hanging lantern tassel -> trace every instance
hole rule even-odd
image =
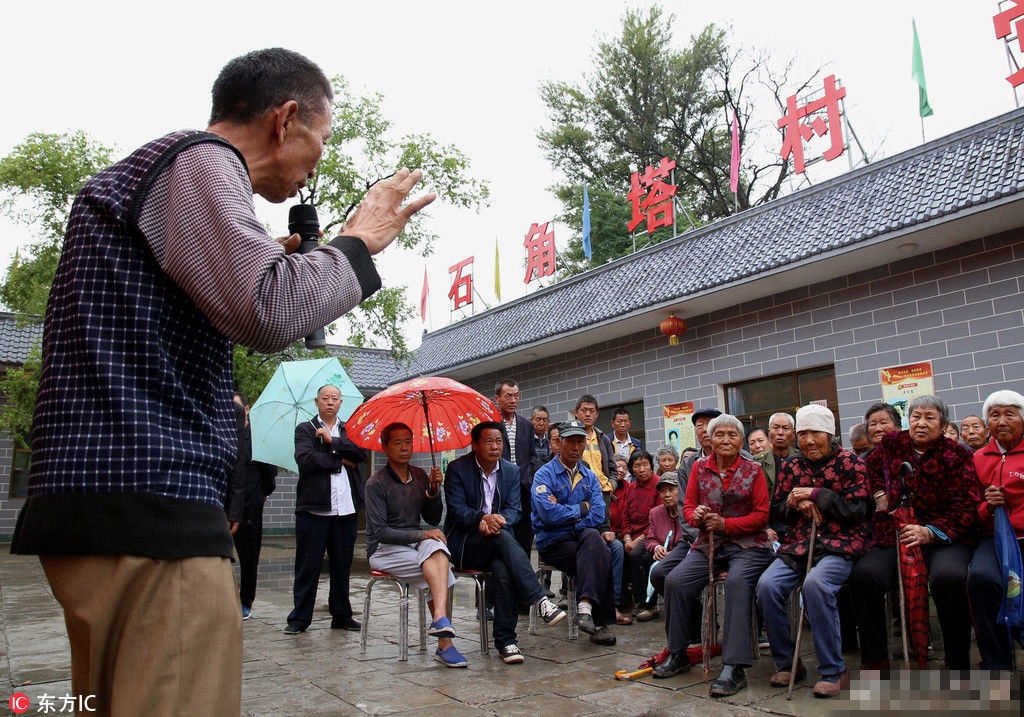
[[[679,344],[679,336],[686,330],[686,323],[683,319],[677,318],[672,314],[660,323],[660,330],[662,334],[668,336],[670,345],[674,346]]]

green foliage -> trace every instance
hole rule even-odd
[[[248,347],[235,344],[233,360],[234,368],[234,388],[242,392],[251,404],[255,403],[279,365],[284,361],[293,361],[326,358],[333,356],[327,349],[305,350],[304,342],[301,340],[294,343],[286,350],[275,354],[262,354]],[[344,358],[339,358],[344,367],[348,368],[350,362]]]
[[[390,122],[381,113],[382,94],[374,93],[363,96],[353,93],[347,81],[341,75],[332,79],[335,95],[332,122],[332,132],[314,178],[300,198],[318,207],[326,241],[333,237],[373,184],[392,175],[398,167],[421,168],[425,179],[413,193],[436,192],[440,201],[475,211],[486,204],[489,197],[489,183],[469,176],[469,158],[453,145],[440,144],[429,133],[410,133],[394,138]],[[403,286],[379,291],[345,317],[351,334],[348,341],[356,346],[371,345],[390,349],[397,357],[406,358],[409,350],[399,324],[414,315],[414,308],[404,299]],[[421,212],[412,218],[395,243],[402,248],[415,250],[424,256],[431,254],[437,236],[429,230],[429,214]]]
[[[42,315],[62,247],[64,229],[73,198],[89,178],[111,163],[113,150],[90,140],[83,131],[66,134],[32,133],[0,161],[0,211],[13,220],[30,227],[36,238],[30,245],[19,250],[0,286],[0,300],[13,311],[29,315]]]
[[[673,46],[673,18],[654,5],[646,11],[627,10],[619,36],[599,42],[595,50],[593,68],[582,83],[548,82],[541,85],[541,96],[548,109],[550,127],[537,134],[547,159],[566,179],[552,188],[566,210],[558,219],[580,228],[582,183],[589,185],[594,266],[632,251],[633,241],[628,235],[630,175],[667,157],[677,163],[674,182],[678,187],[678,198],[698,226],[778,196],[788,165],[772,152],[759,155],[765,162],[758,166],[745,138],[752,110],[751,86],[760,82],[778,103],[788,66],[780,76],[763,78],[768,73],[768,55],[729,49],[726,30],[709,24],[680,50]],[[737,111],[744,163],[738,200],[729,189],[732,112]],[[585,270],[580,235],[571,239],[562,276]],[[648,237],[642,224],[637,230],[637,247],[671,238],[672,230],[660,229]],[[686,216],[677,209],[676,221],[680,231],[690,224]],[[770,184],[756,200],[754,184],[763,185],[768,178]],[[778,131],[773,126],[768,133],[772,142],[778,142]]]
[[[31,426],[41,370],[41,348],[38,344],[30,352],[24,365],[19,368],[10,368],[0,376],[0,396],[4,396],[4,401],[0,408],[0,433],[10,435],[16,448],[29,448]]]

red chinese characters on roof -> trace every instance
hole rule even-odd
[[[538,279],[555,274],[556,264],[555,239],[553,229],[549,230],[549,223],[539,224],[533,222],[524,240],[523,244],[527,252],[527,263],[524,283],[528,284],[532,279],[535,272]]]
[[[674,223],[674,214],[673,199],[677,192],[677,186],[663,181],[669,178],[676,165],[675,161],[663,157],[657,167],[649,166],[644,169],[643,173],[635,172],[631,174],[631,190],[627,195],[632,207],[632,217],[627,226],[631,234],[646,217],[647,223],[647,233],[651,235],[658,227],[672,227]]]
[[[827,162],[842,155],[844,146],[839,101],[846,96],[846,87],[837,87],[835,75],[830,75],[824,79],[824,96],[798,108],[796,95],[788,97],[786,114],[776,123],[784,132],[783,144],[779,154],[786,161],[792,156],[795,173],[803,173],[805,169],[803,142],[809,140],[816,135],[822,137],[828,134],[831,140],[831,146],[821,155]],[[814,117],[808,122],[801,121],[810,116]],[[824,118],[819,113],[823,110],[827,113]]]
[[[449,268],[449,274],[454,274],[450,290],[447,295],[453,302],[452,310],[456,310],[467,304],[472,304],[472,265],[475,257],[471,256],[454,265]],[[468,267],[470,268],[466,274],[461,273]]]
[[[1016,35],[1020,50],[1024,52],[1024,0],[1011,0],[1012,4],[993,17],[995,32],[997,39],[1008,38],[1012,33]],[[1011,84],[1015,88],[1024,83],[1024,69],[1018,69],[1006,78]]]

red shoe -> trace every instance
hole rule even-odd
[[[770,676],[769,683],[773,687],[787,688],[790,684],[791,670],[780,670]],[[796,674],[794,682],[798,682],[806,676],[807,672],[806,668],[802,662],[802,660],[798,660]]]
[[[816,683],[813,688],[813,695],[817,698],[829,698],[839,695],[842,691],[850,689],[850,678],[848,670],[838,675],[824,678]]]

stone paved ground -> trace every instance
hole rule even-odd
[[[489,656],[480,656],[471,584],[457,586],[454,623],[461,636],[456,643],[471,663],[467,670],[447,669],[432,660],[433,641],[420,653],[413,607],[409,662],[397,661],[397,597],[381,583],[375,588],[367,653],[359,655],[359,634],[329,629],[324,580],[313,625],[307,632],[292,638],[281,633],[291,606],[291,539],[274,537],[266,545],[254,617],[244,624],[243,715],[342,715],[431,714],[456,717],[460,715],[672,715],[818,715],[855,706],[854,702],[814,700],[806,683],[799,686],[788,703],[784,691],[769,687],[766,679],[773,670],[771,659],[763,658],[748,672],[750,687],[733,698],[711,700],[699,667],[691,674],[667,680],[616,681],[614,671],[632,668],[664,646],[662,621],[615,628],[619,644],[612,648],[594,647],[584,635],[576,642],[567,641],[567,626],[539,627],[537,636],[528,636],[523,618],[519,644],[527,656],[524,665],[505,666],[492,649]],[[60,609],[50,594],[38,562],[32,558],[11,555],[0,549],[0,668],[6,697],[17,688],[37,703],[43,693],[60,697],[70,691],[68,647]],[[367,577],[364,563],[357,562],[352,587],[353,603],[359,613]],[[812,667],[814,652],[807,647],[803,658]],[[1019,714],[1019,703],[1010,703],[1010,713]]]

